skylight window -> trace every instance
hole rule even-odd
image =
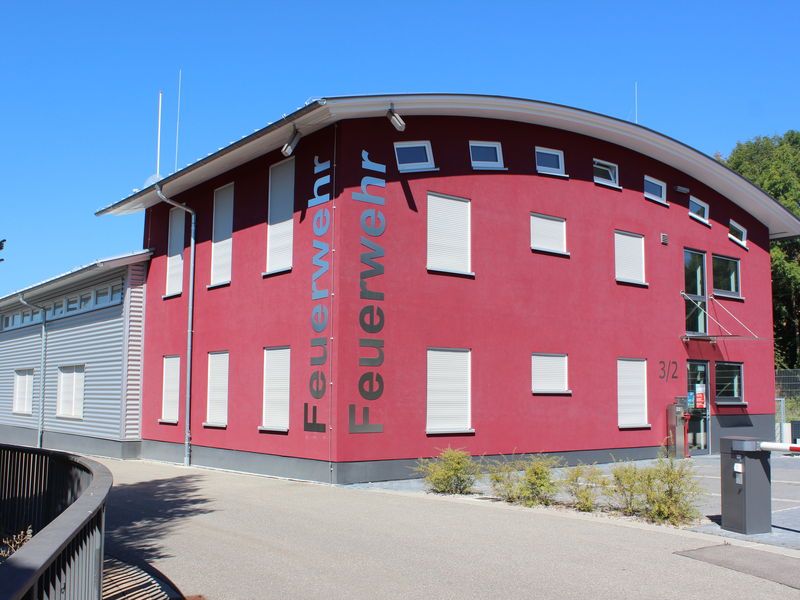
[[[565,175],[565,171],[563,151],[540,147],[536,147],[535,150],[537,172],[541,173],[557,175]]]
[[[603,185],[615,187],[619,187],[618,182],[618,169],[616,164],[609,163],[595,159],[593,163],[593,172],[594,182]]]
[[[644,175],[644,196],[646,198],[665,205],[668,205],[666,198],[666,184],[660,180]]]
[[[471,162],[473,169],[504,169],[501,144],[498,142],[487,142],[469,141]]]
[[[698,220],[707,225],[709,225],[709,205],[690,195],[689,206],[689,216]]]
[[[394,143],[397,162],[399,171],[403,172],[432,170],[436,169],[435,168],[430,141],[418,141],[414,142],[398,142]]]

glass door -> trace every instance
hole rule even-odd
[[[691,417],[688,424],[687,448],[690,454],[709,454],[709,410],[708,377],[709,362],[705,361],[687,361],[687,385],[688,413]]]

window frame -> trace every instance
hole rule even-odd
[[[296,170],[295,157],[292,156],[285,160],[280,161],[270,166],[269,173],[266,264],[265,271],[261,276],[266,276],[291,271],[293,267],[294,241],[294,204],[296,188]],[[278,187],[278,179],[284,175],[282,169],[289,169],[291,166],[291,192],[282,188]],[[276,245],[275,239],[278,235],[288,237],[288,256],[284,255],[287,250],[285,246]],[[271,222],[275,219],[287,216],[283,214],[277,216],[272,212],[281,213],[288,210],[289,218],[283,221]]]
[[[214,190],[212,224],[212,234],[210,276],[210,283],[206,286],[209,289],[230,284],[232,276],[232,243],[233,225],[235,210],[235,195],[234,182],[231,182]],[[221,212],[222,203],[230,201],[230,215]],[[230,233],[228,236],[227,217],[230,221]],[[231,197],[226,197],[229,192]]]
[[[472,382],[471,349],[455,348],[427,347],[426,354],[426,435],[474,433],[471,418],[472,401],[471,386]],[[457,367],[464,368],[463,364],[454,364],[457,360],[445,365],[446,369],[439,368],[434,374],[446,373],[449,377],[449,381],[432,380],[432,372],[437,365],[435,357],[439,357],[440,362],[444,365],[446,356],[454,356],[466,354],[466,385],[461,381],[455,381]],[[459,387],[454,391],[445,387],[449,399],[445,400],[437,396],[437,384],[448,384],[456,383]],[[450,409],[452,414],[446,416],[452,420],[452,425],[440,421],[447,421],[437,414],[432,414],[432,408],[437,411]],[[453,400],[453,396],[465,393],[465,397],[460,397],[456,400],[464,405],[457,405]],[[460,414],[456,415],[452,408],[454,404]],[[432,356],[435,360],[432,366]]]
[[[741,265],[740,260],[741,259],[714,254],[712,254],[712,289],[714,296],[718,296],[732,298],[741,299]],[[725,261],[735,263],[736,269],[736,277],[737,289],[734,291],[718,288],[715,286],[715,275],[717,274],[717,270],[715,267],[715,261]]]
[[[407,142],[394,142],[394,148],[397,165],[400,172],[412,172],[431,171],[438,170],[435,166],[431,143],[430,141],[409,141]],[[419,146],[425,147],[428,159],[426,162],[408,163],[401,163],[400,158],[397,152],[398,148],[403,148],[416,147]]]
[[[530,212],[531,238],[531,251],[540,252],[570,257],[570,253],[567,251],[566,230],[566,219],[549,215],[545,215],[540,213]],[[534,222],[538,221],[539,223],[550,222],[561,224],[560,233],[562,249],[540,245],[535,245],[534,232]],[[555,227],[552,228],[551,234],[555,232]]]
[[[536,146],[534,152],[534,156],[537,173],[542,174],[553,175],[568,178],[569,176],[565,173],[564,151],[550,148]],[[558,157],[560,166],[559,168],[554,168],[539,164],[539,153],[553,155]]]
[[[291,387],[291,346],[268,347],[264,348],[263,380],[262,385],[262,417],[261,424],[258,428],[259,431],[288,432],[290,427]],[[270,353],[275,353],[274,357],[276,361],[283,361],[273,365],[269,364]],[[281,368],[285,366],[285,372],[279,372],[274,367]],[[268,400],[268,393],[274,396]],[[278,376],[283,380],[277,381]],[[267,422],[274,418],[273,422]]]
[[[689,198],[689,216],[699,222],[711,228],[711,224],[709,220],[710,216],[710,212],[709,205],[695,197],[690,195]],[[703,208],[706,216],[703,217],[692,211],[692,203],[696,204]]]
[[[742,226],[732,219],[730,219],[729,223],[729,227],[728,238],[735,243],[740,246],[748,250],[747,241],[747,229]],[[737,230],[741,232],[742,236],[741,238],[737,238],[735,235],[731,233],[731,229]]]
[[[427,195],[426,236],[426,270],[432,272],[449,273],[473,277],[471,258],[471,199],[463,198],[429,191]],[[460,222],[455,222],[451,219],[452,215],[445,215],[441,222],[432,222],[432,218],[443,214],[433,215],[432,207],[440,201],[442,202],[436,210],[438,212],[446,210],[447,203],[461,203],[466,204],[466,232],[457,231],[458,227],[465,226]],[[457,252],[465,252],[467,256],[458,256],[459,261],[466,263],[465,268],[458,268],[452,261],[450,255]],[[444,244],[454,240],[460,240],[462,248],[452,244],[448,245]],[[456,216],[460,219],[465,218],[460,212]],[[431,198],[435,198],[436,202],[431,203]],[[440,247],[444,247],[444,251],[438,251]],[[467,240],[460,239],[463,234]],[[453,204],[453,207],[460,206],[460,204]],[[453,208],[454,211],[460,210]]]
[[[56,368],[58,373],[57,380],[57,408],[56,417],[59,418],[82,420],[84,416],[85,388],[85,382],[86,366],[84,362],[72,365],[60,365]],[[70,382],[71,392],[71,412],[67,413],[64,409],[66,381]],[[75,376],[80,372],[80,377]],[[71,378],[66,376],[71,374]]]
[[[647,364],[647,358],[634,358],[618,357],[617,363],[618,429],[637,429],[652,428],[649,422],[648,407]],[[636,375],[641,378],[633,383],[640,385],[638,389],[631,390],[630,382],[625,382],[628,386],[624,388],[622,377],[632,377],[634,372],[633,367],[628,366],[634,363],[643,365],[643,371]],[[630,412],[634,413],[633,418],[623,420],[623,415]],[[635,396],[633,392],[638,393],[643,392],[643,397]],[[640,419],[641,415],[645,418]]]
[[[202,423],[204,427],[217,428],[226,428],[228,420],[229,390],[230,376],[230,359],[228,351],[208,352],[207,385],[207,408],[206,421]],[[225,356],[224,367],[224,393],[219,381],[212,381],[212,377],[222,378],[223,374],[222,368],[223,364],[221,359],[215,358]],[[215,420],[211,417],[220,417],[224,411],[224,420]]]
[[[703,295],[690,294],[684,289],[685,299],[685,308],[689,305],[689,301],[692,300],[703,307],[707,313],[708,301],[708,283],[707,256],[706,252],[688,248],[684,248],[684,288],[686,288],[686,254],[689,253],[701,256],[702,260]],[[705,311],[702,316],[705,331],[689,331],[686,325],[686,316],[684,320],[685,325],[684,329],[687,336],[699,336],[701,337],[708,336],[708,318]]]
[[[747,402],[744,401],[743,384],[743,363],[739,362],[725,361],[716,361],[714,373],[714,400],[716,405],[729,405],[746,406]],[[719,376],[718,367],[723,366],[728,367],[733,366],[738,367],[738,380],[739,396],[722,396],[725,400],[720,400],[719,385]],[[735,377],[733,381],[735,382]]]
[[[29,368],[25,369],[14,369],[12,413],[20,415],[31,415],[33,406],[33,389],[35,382],[35,368]],[[21,389],[21,384],[24,384],[24,389]]]
[[[474,170],[507,170],[504,164],[501,142],[476,141],[472,140],[469,143],[470,157],[471,165]],[[497,153],[497,161],[477,161],[473,159],[472,152],[472,147],[490,147],[495,149]]]
[[[175,207],[169,211],[166,276],[165,291],[164,298],[180,295],[182,292],[184,264],[183,255],[185,247],[185,228],[186,212],[182,209]]]
[[[666,183],[653,177],[644,174],[644,198],[665,206],[670,206],[666,199],[667,187]],[[663,196],[657,196],[647,191],[647,182],[662,188]]]
[[[568,354],[540,353],[533,352],[531,356],[531,390],[533,395],[571,395],[572,391],[569,389],[568,370]],[[539,368],[552,369],[554,365],[563,366],[563,373],[559,373],[559,377],[563,378],[563,388],[536,387],[537,380],[536,373],[537,369],[536,358],[542,359]],[[547,361],[546,359],[563,359],[563,365],[554,360]],[[545,378],[539,378],[538,382],[542,382]]]
[[[616,189],[622,189],[619,183],[619,172],[618,165],[607,161],[595,158],[593,161],[593,179],[594,183],[604,186]],[[594,173],[594,169],[597,168],[606,169],[612,176],[611,180],[599,177]]]
[[[615,281],[619,283],[650,287],[646,280],[645,249],[645,239],[644,235],[620,230],[615,230]],[[625,272],[634,266],[641,271],[641,278],[627,277],[620,275],[633,274]],[[627,240],[640,240],[636,247],[638,251],[638,256],[631,255],[630,251],[635,245]],[[636,259],[636,265],[626,264],[631,262],[632,259]]]

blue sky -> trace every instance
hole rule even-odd
[[[798,2],[541,2],[405,1],[401,2],[267,1],[56,2],[35,0],[0,4],[0,54],[3,58],[0,103],[0,176],[0,239],[8,238],[0,266],[0,297],[98,259],[141,249],[143,216],[95,217],[93,212],[128,195],[156,171],[158,92],[163,91],[161,174],[175,171],[179,69],[182,73],[178,169],[299,108],[311,97],[360,94],[436,92],[505,95],[558,103],[634,121],[634,85],[638,83],[638,122],[708,154],[728,154],[738,141],[800,128],[800,53],[797,49]]]

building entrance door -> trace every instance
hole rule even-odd
[[[687,361],[687,385],[688,413],[691,417],[688,424],[687,449],[691,455],[700,454],[706,454],[710,452],[709,414],[708,375],[709,363],[705,361]]]

